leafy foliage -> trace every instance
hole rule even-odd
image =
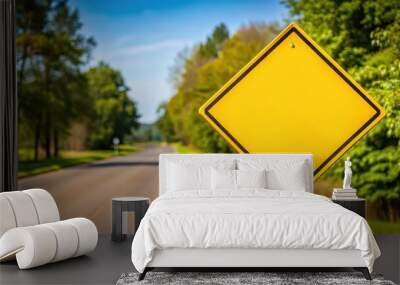
[[[370,201],[380,204],[382,210],[380,214],[393,221],[400,217],[400,36],[400,2],[396,0],[364,1],[355,0],[345,1],[323,0],[325,1],[287,0],[285,2],[294,17],[298,19],[305,30],[351,73],[354,77],[373,97],[377,99],[386,111],[386,115],[382,121],[358,143],[351,150],[349,154],[352,158],[354,171],[353,186],[359,189],[359,194]],[[342,177],[344,163],[340,162],[328,175],[338,178]]]
[[[29,148],[34,148],[34,159],[39,160],[39,151],[44,149],[46,158],[59,156],[59,148],[69,135],[73,124],[80,124],[86,127],[89,134],[89,146],[107,148],[111,148],[110,137],[117,136],[122,140],[127,132],[136,127],[138,117],[135,104],[127,95],[128,90],[120,73],[103,64],[92,70],[86,75],[82,70],[88,62],[91,50],[96,46],[93,38],[84,36],[81,32],[82,25],[80,21],[78,10],[70,8],[67,0],[22,0],[17,2],[16,16],[17,22],[17,66],[19,101],[19,123],[20,147]]]
[[[90,110],[91,102],[85,94],[86,88],[86,83],[80,68],[85,64],[94,45],[94,39],[83,36],[79,31],[81,27],[78,11],[70,9],[66,1],[60,0],[34,1],[21,0],[17,2],[17,64],[19,97],[20,133],[24,141],[34,137],[35,159],[37,159],[40,145],[44,146],[47,158],[51,156],[51,146],[54,146],[54,155],[58,156],[59,139],[66,135],[71,122],[81,116],[84,110]]]
[[[88,70],[86,73],[89,88],[89,95],[94,103],[95,113],[90,125],[91,132],[89,138],[89,144],[92,148],[99,149],[109,148],[112,144],[113,137],[117,137],[123,142],[126,135],[130,134],[133,129],[139,127],[138,120],[139,116],[137,112],[136,105],[128,96],[129,89],[125,84],[124,80],[120,72],[112,68],[104,63],[100,63],[99,65]]]
[[[180,141],[187,145],[190,145],[209,152],[230,152],[231,150],[224,140],[201,119],[198,114],[199,107],[228,80],[268,43],[278,32],[277,25],[254,24],[243,27],[230,38],[226,26],[222,24],[217,26],[205,42],[194,48],[189,56],[184,60],[177,86],[176,94],[171,98],[169,102],[161,106],[159,123],[159,127],[167,141]]]

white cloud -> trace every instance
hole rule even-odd
[[[127,45],[133,42],[138,40],[138,38],[136,34],[126,34],[128,35],[124,35],[120,36],[114,40],[114,45],[117,47],[119,47]]]
[[[125,82],[131,89],[129,94],[137,103],[141,115],[140,122],[154,122],[157,118],[156,110],[160,103],[167,100],[173,93],[173,91],[167,80],[168,76],[169,68],[173,63],[173,60],[178,51],[192,43],[188,40],[178,39],[172,39],[170,40],[160,40],[147,44],[126,45],[122,47],[117,47],[114,40],[112,44],[114,48],[109,45],[107,48],[103,48],[94,52],[90,66],[95,66],[98,61],[102,60],[110,64],[112,67],[120,70],[124,76]]]
[[[104,50],[98,52],[95,57],[100,60],[108,60],[126,56],[138,55],[151,52],[159,51],[164,49],[183,47],[191,43],[189,41],[180,39],[173,39],[171,40],[166,40],[147,44],[135,45],[130,45],[123,47],[116,48],[112,48]]]

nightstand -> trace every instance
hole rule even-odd
[[[135,212],[135,231],[138,229],[139,225],[147,210],[149,206],[150,202],[150,198],[140,197],[120,197],[116,198],[112,198],[112,241],[123,241],[126,237],[125,233],[127,225],[127,217],[125,212]]]
[[[337,200],[332,199],[332,203],[333,202],[342,206],[343,207],[356,213],[364,218],[366,217],[366,201],[365,199],[357,198],[358,199],[348,200]]]

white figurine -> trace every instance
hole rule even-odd
[[[343,183],[343,189],[352,189],[351,186],[352,173],[351,166],[352,164],[350,160],[350,157],[348,157],[345,162],[344,178]]]

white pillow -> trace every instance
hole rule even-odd
[[[223,170],[225,169],[220,169],[212,168],[211,173],[211,189],[215,190],[222,189],[227,189],[232,190],[236,189],[236,170],[228,170],[230,169]]]
[[[235,160],[215,160],[199,159],[191,161],[187,160],[180,160],[168,161],[167,165],[167,169],[166,186],[167,191],[174,191],[197,190],[211,190],[211,168],[224,169],[235,169]]]
[[[266,170],[267,179],[267,188],[277,190],[306,191],[310,182],[309,179],[309,168],[305,160],[276,159],[238,159],[238,170]]]
[[[170,163],[168,171],[169,173],[167,182],[168,186],[167,188],[172,191],[198,190],[201,189],[210,189],[210,181],[209,177],[210,175],[211,167],[202,167],[190,165],[185,165],[173,163]]]
[[[284,170],[278,169],[269,169],[267,172],[268,188],[271,189],[282,190],[301,191],[305,192],[307,188],[307,175],[305,175],[306,170],[304,165],[300,165],[296,168]]]
[[[236,170],[236,174],[237,188],[267,188],[267,172],[264,168],[263,170],[250,170],[252,171],[244,170]]]
[[[266,178],[266,170],[254,170],[250,171],[240,170],[229,170],[217,169],[213,168],[211,171],[211,188],[214,190],[235,190],[243,188],[266,188],[267,183]]]

